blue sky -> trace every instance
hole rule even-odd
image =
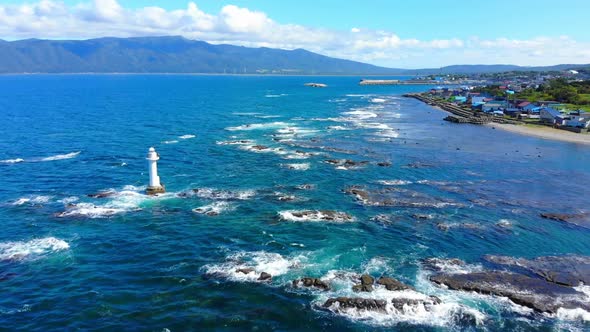
[[[11,40],[25,38],[77,39],[108,36],[181,35],[214,43],[229,43],[255,47],[304,48],[324,54],[387,66],[408,68],[431,67],[462,63],[511,63],[523,65],[543,65],[561,63],[590,63],[590,0],[505,0],[481,1],[451,0],[442,1],[426,0],[401,1],[385,0],[348,1],[324,0],[320,1],[222,0],[165,1],[125,0],[40,0],[34,1],[4,0],[0,5],[0,38]]]

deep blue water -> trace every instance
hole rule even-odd
[[[426,90],[427,86],[358,86],[359,77],[265,77],[122,75],[0,76],[0,225],[0,330],[118,330],[177,331],[210,328],[234,330],[351,330],[384,329],[446,330],[451,329],[524,330],[589,329],[589,322],[530,313],[502,299],[440,289],[431,284],[419,260],[430,257],[459,257],[475,269],[481,267],[486,253],[525,257],[567,254],[590,255],[588,228],[540,218],[539,212],[588,212],[590,147],[527,137],[479,126],[444,123],[445,114],[415,100],[400,97],[402,93]],[[418,292],[440,296],[445,305],[436,312],[403,315],[350,313],[338,314],[317,308],[329,297],[353,294],[348,280],[341,275],[364,272],[389,275],[416,287]],[[145,155],[151,145],[160,153],[159,171],[168,193],[156,198],[143,195],[147,179]],[[405,204],[387,207],[365,206],[343,191],[353,185],[392,194]],[[350,214],[351,222],[293,221],[288,215],[293,210],[333,210]],[[290,281],[307,275],[333,281],[333,290],[327,293],[290,288]],[[242,266],[273,274],[272,282],[258,282],[254,273],[247,275],[234,271]],[[349,159],[368,163],[347,169],[324,162],[329,159]],[[310,80],[329,84],[324,90],[302,86]],[[87,194],[113,190],[114,196],[90,199]],[[478,324],[462,318],[466,312],[480,318]],[[193,211],[198,208],[219,213],[211,216]],[[252,151],[254,145],[265,145],[264,151]],[[308,191],[296,187],[305,184],[313,185]],[[378,166],[378,162],[391,162],[391,167]]]

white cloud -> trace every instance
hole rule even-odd
[[[429,40],[422,40],[407,36],[401,36],[391,31],[368,30],[354,27],[347,31],[334,30],[291,24],[278,23],[264,13],[230,4],[223,6],[219,13],[206,13],[191,1],[184,9],[168,10],[154,6],[135,9],[125,8],[116,0],[92,0],[70,7],[60,1],[41,0],[36,3],[25,3],[18,5],[0,5],[0,38],[10,39],[37,38],[79,39],[108,36],[124,37],[158,35],[181,35],[187,38],[204,40],[213,43],[227,43],[255,47],[271,47],[291,49],[302,48],[332,56],[394,67],[433,67],[462,63],[511,63],[523,65],[541,65],[561,63],[590,63],[590,43],[577,41],[567,36],[558,35],[553,37],[542,36],[525,40],[505,38],[483,39],[476,37],[461,39],[452,37]]]

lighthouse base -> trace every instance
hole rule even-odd
[[[161,186],[154,187],[150,186],[147,187],[146,192],[147,195],[154,195],[164,193],[166,192],[165,188],[162,184]]]

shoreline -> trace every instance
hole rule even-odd
[[[540,127],[533,127],[525,125],[517,125],[493,123],[485,124],[486,127],[498,129],[518,134],[523,135],[545,139],[574,143],[590,145],[590,134],[579,134],[548,127],[544,128]]]
[[[558,141],[581,144],[590,145],[590,134],[580,134],[544,126],[540,126],[538,127],[525,124],[518,124],[506,123],[506,120],[499,120],[492,118],[492,122],[482,123],[486,127],[494,129],[497,128],[506,131],[522,135],[544,139]],[[445,109],[444,107],[445,103],[434,102],[427,98],[425,99],[418,94],[407,94],[403,96],[414,98],[426,104],[432,108],[443,111],[443,112],[457,115],[457,113],[463,113],[453,109]],[[457,116],[463,117],[466,115],[460,114]],[[481,124],[479,123],[472,123],[475,124]]]

